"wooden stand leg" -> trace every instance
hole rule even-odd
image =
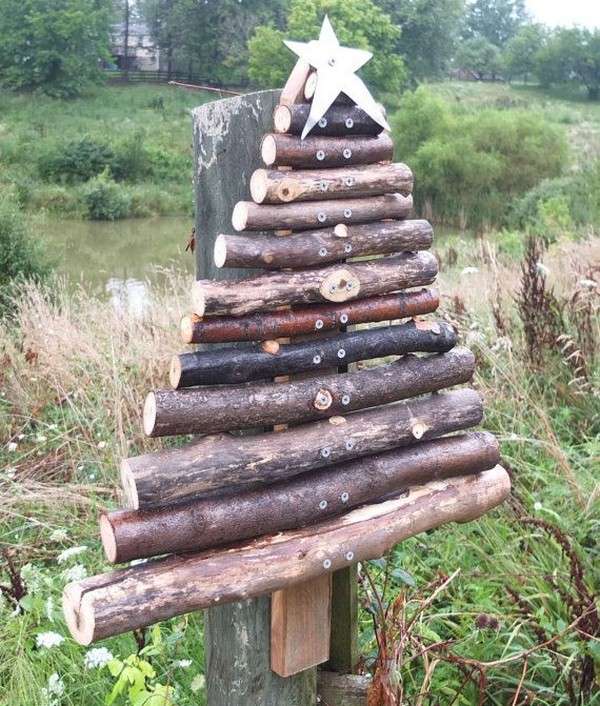
[[[330,656],[326,668],[331,671],[348,674],[355,672],[359,660],[358,637],[358,595],[357,564],[335,572],[332,577],[332,602]]]
[[[282,677],[288,677],[326,662],[329,656],[331,605],[331,574],[326,574],[316,579],[294,585],[289,588],[275,592],[272,596],[271,623],[271,669]]]
[[[311,669],[286,679],[279,676],[270,670],[270,599],[269,596],[213,608],[205,612],[204,642],[205,646],[205,668],[207,691],[207,703],[211,706],[313,706],[316,702],[316,669]]]

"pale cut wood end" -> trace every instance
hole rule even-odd
[[[173,389],[178,389],[180,385],[181,379],[182,370],[181,363],[180,359],[178,355],[174,355],[171,360],[169,371],[169,381]]]
[[[305,84],[304,91],[304,95],[305,99],[310,101],[314,96],[316,90],[317,80],[317,73],[313,71],[308,77]]]
[[[292,114],[290,108],[284,105],[279,105],[275,108],[274,115],[274,127],[276,132],[281,133],[287,133],[291,126]]]
[[[132,468],[129,459],[122,459],[120,466],[120,475],[124,501],[124,505],[129,509],[139,510],[139,498]]]
[[[275,163],[277,154],[277,150],[275,138],[271,135],[265,135],[262,141],[261,146],[261,156],[264,162],[267,166],[271,166]]]
[[[267,183],[268,179],[266,170],[262,169],[257,169],[252,174],[250,182],[250,190],[251,196],[255,203],[261,204],[265,201],[267,194]]]
[[[224,234],[219,234],[215,241],[213,256],[214,258],[214,263],[217,268],[221,268],[224,267],[226,261],[227,251],[226,239]]]
[[[181,318],[180,324],[180,331],[182,342],[187,343],[192,343],[193,341],[194,321],[192,316],[186,315]]]
[[[205,309],[205,297],[201,282],[197,281],[192,286],[192,303],[193,311],[195,315],[201,318],[203,317]]]
[[[86,646],[90,645],[93,641],[94,635],[94,622],[93,611],[89,609],[84,611],[82,605],[84,595],[78,582],[68,583],[63,592],[63,612],[69,631],[77,643]]]
[[[248,220],[248,207],[246,202],[240,201],[235,205],[232,216],[232,225],[236,231],[241,231],[245,230]]]
[[[156,398],[154,392],[150,392],[147,396],[144,404],[143,415],[143,427],[144,431],[147,436],[152,436],[156,421],[157,406],[156,405]]]
[[[106,513],[103,513],[100,517],[100,534],[103,547],[106,556],[109,562],[116,563],[117,559],[117,545],[114,530]]]

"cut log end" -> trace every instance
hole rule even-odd
[[[117,544],[114,529],[107,514],[102,514],[100,517],[100,534],[103,547],[106,556],[109,562],[116,563],[118,558]]]
[[[304,96],[306,100],[310,101],[314,96],[316,90],[317,82],[317,75],[316,71],[310,74],[307,79],[305,84],[304,91]]]
[[[271,166],[275,163],[277,155],[277,150],[275,138],[271,135],[267,135],[262,139],[261,150],[261,154],[263,161],[267,166]]]
[[[194,323],[192,316],[187,315],[182,318],[180,324],[180,331],[182,342],[189,344],[193,342]]]
[[[63,592],[63,611],[67,625],[72,636],[79,644],[86,646],[90,645],[94,640],[95,621],[92,608],[84,609],[82,606],[84,594],[79,583],[70,583],[65,588]]]
[[[225,264],[227,255],[227,250],[226,239],[224,235],[220,234],[217,238],[215,242],[214,249],[214,263],[217,268],[223,268]]]
[[[248,205],[244,202],[238,202],[234,208],[232,215],[232,224],[236,231],[241,231],[245,230],[248,220]]]
[[[153,435],[155,427],[157,414],[157,407],[155,393],[151,391],[147,396],[144,404],[143,415],[143,427],[145,434],[149,437]]]
[[[124,505],[129,509],[138,510],[140,505],[137,487],[132,468],[128,459],[122,459],[120,466],[120,475],[123,494]]]
[[[267,192],[268,180],[267,171],[263,169],[257,169],[252,174],[250,182],[250,191],[252,199],[257,203],[260,204],[264,202],[267,196]]]
[[[334,235],[339,238],[347,238],[349,234],[349,230],[347,226],[344,224],[337,224],[334,229]]]
[[[292,113],[289,107],[282,105],[278,105],[274,112],[274,128],[277,133],[287,133],[291,126],[292,118]]]
[[[171,360],[169,372],[169,379],[172,389],[179,389],[181,381],[182,369],[181,362],[179,356],[174,355]]]
[[[206,305],[205,300],[205,296],[203,288],[199,282],[195,282],[192,288],[192,307],[195,315],[200,318],[204,316]]]

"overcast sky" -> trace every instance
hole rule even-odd
[[[596,27],[600,28],[600,0],[594,0],[561,0],[526,0],[529,11],[535,19],[551,26],[562,25],[569,26],[578,25],[592,28]]]

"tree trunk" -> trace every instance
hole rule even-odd
[[[171,386],[175,389],[204,385],[236,384],[310,371],[318,372],[337,367],[341,362],[347,365],[358,361],[417,352],[439,353],[449,351],[456,343],[456,333],[451,325],[444,323],[422,322],[410,322],[400,325],[359,330],[351,333],[341,333],[330,337],[282,345],[273,340],[246,350],[238,351],[228,348],[215,348],[203,351],[180,354],[172,359],[170,374]]]
[[[327,111],[323,117],[314,127],[311,131],[311,135],[316,136],[344,137],[358,135],[376,136],[382,132],[383,128],[358,106],[347,104],[334,104]],[[301,135],[308,118],[311,107],[309,103],[298,103],[294,105],[278,105],[274,113],[274,128],[277,133],[288,133],[296,136]]]
[[[63,608],[71,634],[77,642],[84,645],[199,609],[267,594],[275,590],[340,569],[351,563],[380,557],[394,545],[409,537],[449,522],[465,522],[477,518],[503,501],[510,491],[510,480],[505,470],[498,466],[477,475],[457,477],[412,488],[408,495],[372,505],[366,505],[340,517],[303,529],[295,529],[222,550],[210,550],[197,554],[170,557],[88,578],[67,585],[63,595]]]
[[[313,524],[328,518],[340,515],[357,506],[376,501],[412,486],[460,475],[477,473],[491,468],[499,462],[498,444],[492,434],[480,432],[434,440],[299,475],[291,480],[238,494],[199,500],[154,511],[119,510],[102,515],[100,522],[102,540],[107,559],[114,564],[166,554],[194,551],[225,545],[240,540]]]
[[[363,198],[397,192],[407,196],[413,190],[413,176],[411,171],[404,163],[386,164],[331,169],[286,171],[259,169],[251,176],[250,189],[252,199],[258,204],[283,204],[292,202],[319,201],[323,199]]]
[[[415,253],[404,253],[397,256],[358,263],[334,265],[320,269],[300,270],[292,272],[274,272],[243,280],[222,282],[211,280],[200,280],[194,283],[192,293],[193,312],[201,317],[208,314],[240,315],[271,310],[283,306],[321,302],[345,302],[349,300],[387,293],[396,290],[426,285],[434,282],[438,269],[436,257],[425,251]]]
[[[386,221],[350,226],[339,224],[333,229],[322,229],[283,237],[264,235],[234,235],[220,234],[215,244],[214,259],[217,267],[256,268],[261,267],[265,269],[300,268],[340,261],[349,257],[361,257],[427,249],[431,246],[433,233],[430,224],[424,220],[407,220],[403,221]]]
[[[221,343],[241,341],[256,341],[305,335],[318,331],[330,331],[339,329],[340,325],[351,325],[372,322],[391,321],[430,313],[436,310],[439,304],[439,293],[434,289],[404,292],[336,304],[323,304],[300,307],[287,311],[274,311],[237,317],[215,316],[203,319],[193,315],[183,317],[181,323],[181,335],[184,343]]]
[[[450,352],[425,358],[412,356],[407,356],[387,365],[339,375],[331,374],[307,380],[296,380],[284,383],[251,384],[241,387],[190,388],[182,390],[158,390],[148,394],[144,408],[144,429],[146,434],[153,437],[192,434],[206,434],[224,431],[302,422],[343,414],[350,411],[400,400],[467,382],[471,379],[474,369],[474,355],[466,349],[457,347]]]

